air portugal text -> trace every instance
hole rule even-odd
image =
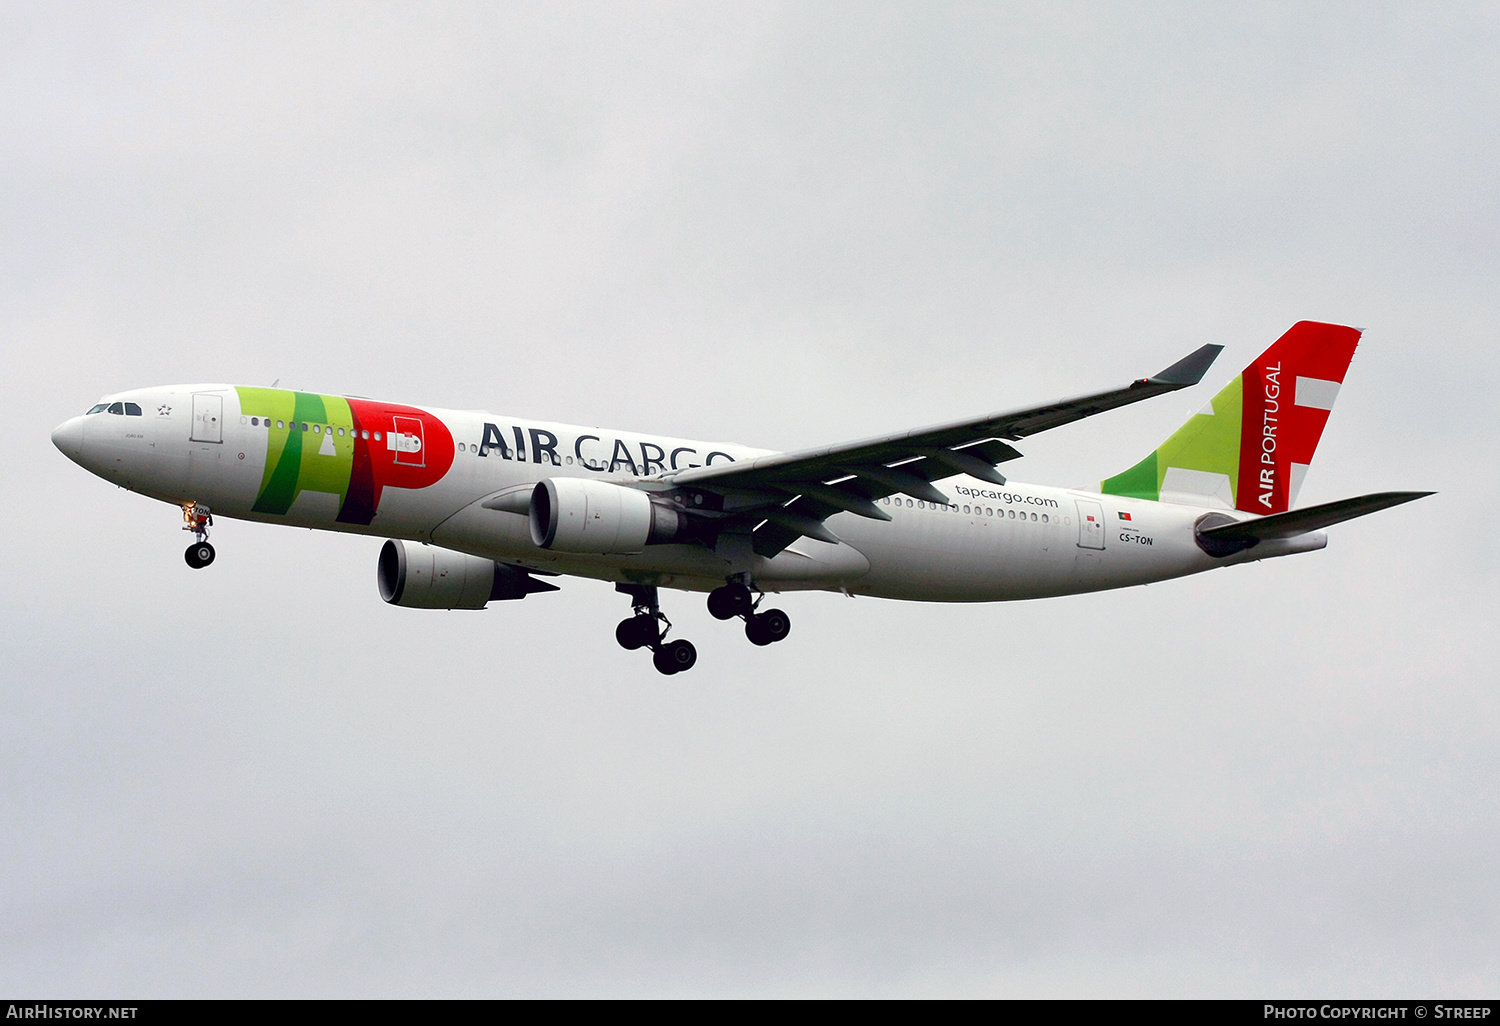
[[[1275,454],[1277,442],[1277,431],[1279,407],[1281,365],[1279,361],[1273,365],[1267,365],[1264,369],[1264,395],[1261,449],[1261,464],[1259,479],[1260,492],[1259,501],[1268,510],[1273,509],[1273,494],[1275,490],[1276,472]]]
[[[561,444],[564,454],[571,448],[571,461],[595,472],[614,473],[627,469],[631,475],[639,476],[732,462],[734,458],[721,450],[702,454],[693,447],[680,446],[669,449],[648,441],[629,442],[621,438],[606,438],[591,434],[580,434],[569,445]],[[561,466],[565,460],[559,453],[560,441],[553,432],[540,428],[509,425],[507,430],[496,424],[485,422],[481,442],[475,447],[478,455],[486,457],[493,455],[508,460]]]

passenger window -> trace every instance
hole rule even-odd
[[[381,440],[381,432],[377,430],[374,434],[374,440],[379,441]]]
[[[278,419],[276,425],[278,429],[284,429],[285,425],[283,421]]]
[[[259,426],[259,417],[252,417],[250,421],[251,426]]]
[[[467,451],[466,444],[461,441],[458,445],[458,452],[463,453]]]
[[[124,415],[123,404],[119,402],[117,402],[108,406],[107,411],[109,414],[120,415]]]
[[[309,428],[308,422],[302,422],[301,429],[303,432],[307,432]]]

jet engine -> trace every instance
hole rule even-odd
[[[682,531],[685,517],[681,513],[652,500],[646,492],[601,481],[576,478],[549,478],[539,482],[533,490],[529,511],[530,532],[533,543],[542,548],[566,552],[596,554],[629,554],[642,552],[646,545],[671,541]]]
[[[538,580],[521,568],[434,546],[388,539],[383,546],[378,560],[377,579],[380,595],[385,602],[405,607],[435,609],[481,609],[490,601],[524,598],[529,593],[557,590],[556,586]]]

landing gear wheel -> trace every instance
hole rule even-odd
[[[790,631],[790,620],[786,613],[779,609],[770,609],[750,617],[746,624],[746,636],[754,644],[758,646],[770,645],[787,637]]]
[[[708,597],[708,610],[717,620],[728,620],[750,612],[753,605],[753,598],[749,589],[742,584],[732,583],[713,590]]]
[[[653,664],[661,674],[670,675],[691,669],[697,658],[695,646],[685,640],[678,640],[661,646],[653,653]]]
[[[200,569],[206,567],[214,561],[216,553],[212,545],[206,542],[198,542],[188,547],[185,553],[185,561],[192,569]]]
[[[617,626],[615,634],[618,643],[627,650],[633,650],[657,643],[659,634],[655,618],[649,616],[634,616],[621,621]]]

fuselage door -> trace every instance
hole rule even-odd
[[[1079,547],[1089,549],[1103,549],[1105,545],[1105,532],[1103,511],[1100,503],[1087,500],[1076,500],[1079,517]]]
[[[199,442],[222,443],[223,395],[207,393],[194,393],[192,397],[193,405],[191,440]]]
[[[423,423],[420,419],[396,415],[393,419],[395,430],[388,433],[387,445],[394,451],[394,463],[418,467],[425,466]]]

